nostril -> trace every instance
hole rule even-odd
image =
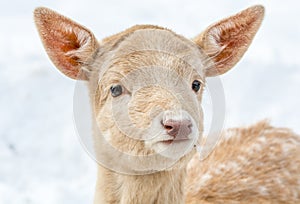
[[[167,130],[171,130],[177,128],[175,127],[179,126],[178,122],[176,121],[170,120],[168,120],[164,122],[162,121],[161,123],[163,127]]]
[[[170,130],[174,128],[173,127],[169,125],[164,125],[164,127],[166,130]]]
[[[180,121],[174,120],[168,120],[166,121],[161,121],[162,126],[166,129],[167,134],[175,138],[187,138],[187,137],[191,132],[191,130],[192,124],[190,120],[178,120]]]
[[[162,119],[161,124],[166,130],[169,130],[173,129],[172,125],[168,122],[163,122],[163,121]]]

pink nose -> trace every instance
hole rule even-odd
[[[168,134],[169,135],[173,137],[174,137],[175,140],[179,140],[188,139],[188,135],[192,132],[191,131],[192,124],[190,120],[168,120],[164,122],[162,122],[162,124],[166,130]]]

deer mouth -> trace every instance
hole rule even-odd
[[[186,142],[192,140],[188,138],[182,138],[176,139],[177,138],[173,139],[163,140],[158,143],[161,143],[166,145],[170,145],[173,144]]]

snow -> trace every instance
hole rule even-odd
[[[231,127],[251,124],[258,120],[270,118],[273,125],[288,127],[299,133],[300,99],[299,93],[300,81],[300,63],[299,52],[300,38],[299,15],[300,3],[290,0],[284,1],[266,1],[260,0],[236,1],[232,0],[226,1],[217,0],[203,1],[192,0],[180,1],[162,0],[140,1],[135,0],[123,1],[113,0],[109,1],[87,0],[76,2],[70,0],[60,1],[0,1],[0,92],[1,96],[0,105],[0,166],[0,203],[22,204],[73,203],[92,203],[96,176],[96,164],[86,153],[78,140],[73,123],[73,97],[75,82],[66,78],[53,68],[42,47],[33,23],[32,12],[35,7],[43,5],[58,11],[76,20],[91,29],[99,39],[122,30],[135,24],[155,24],[168,27],[180,34],[193,37],[210,24],[222,18],[235,13],[248,6],[259,3],[264,4],[267,10],[266,17],[260,30],[250,48],[242,60],[233,70],[221,77],[226,97],[226,122],[225,127]]]

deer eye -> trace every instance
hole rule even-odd
[[[192,89],[196,92],[198,92],[200,90],[201,86],[201,82],[197,80],[194,80],[192,83]]]
[[[111,90],[111,95],[114,97],[120,96],[123,92],[123,89],[121,85],[113,85],[112,87],[111,85],[110,92]]]

